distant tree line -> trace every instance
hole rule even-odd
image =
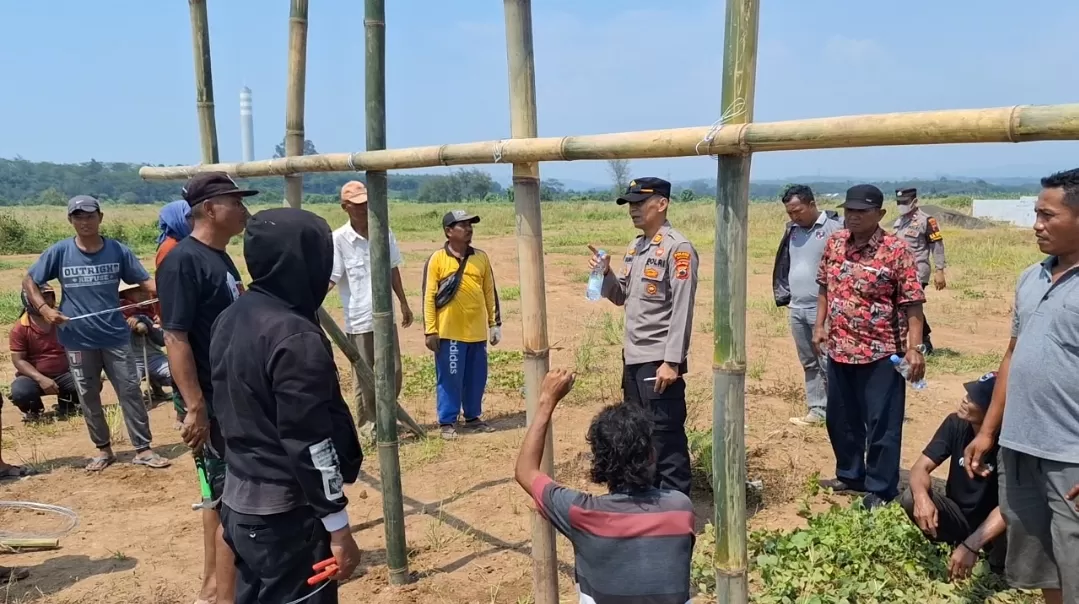
[[[179,199],[181,183],[176,181],[145,181],[138,176],[139,164],[91,161],[77,164],[37,162],[16,158],[0,160],[0,206],[25,205],[64,205],[69,198],[78,194],[89,194],[111,202],[137,204],[159,203]],[[472,168],[439,175],[390,173],[388,182],[390,198],[428,203],[441,203],[467,200],[512,201],[512,188],[504,188],[484,170]],[[979,197],[1014,197],[1021,194],[1035,194],[1039,188],[1036,181],[997,184],[979,180],[942,179],[875,182],[887,195],[896,188],[916,186],[923,198],[960,195]],[[304,175],[304,192],[308,203],[335,203],[341,186],[351,179],[365,180],[363,173],[320,173]],[[589,190],[572,190],[556,179],[543,179],[540,184],[540,196],[542,201],[576,201],[614,198],[610,187],[599,187]],[[677,201],[715,198],[715,180],[700,179],[673,184],[672,198]],[[271,203],[283,201],[283,178],[249,178],[244,184],[261,190],[260,200]],[[787,183],[751,183],[750,196],[758,200],[778,199]],[[818,195],[841,194],[855,182],[806,182]],[[626,167],[611,165],[610,170],[614,186],[625,186]]]

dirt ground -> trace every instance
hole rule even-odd
[[[7,588],[3,602],[136,602],[157,603],[192,602],[201,570],[200,522],[189,506],[200,496],[192,459],[174,428],[170,404],[151,411],[155,447],[175,463],[166,471],[133,467],[126,437],[117,447],[121,461],[98,475],[81,469],[93,450],[81,418],[37,426],[22,425],[19,412],[9,403],[3,407],[3,457],[11,463],[30,463],[42,473],[23,480],[0,484],[0,499],[31,501],[67,506],[79,513],[79,528],[61,540],[61,550],[2,555],[0,564],[28,567],[32,578]],[[492,356],[492,374],[503,374],[485,400],[485,413],[496,432],[448,441],[405,438],[401,451],[406,523],[413,583],[402,587],[388,585],[377,457],[369,455],[359,482],[347,488],[349,510],[364,557],[357,575],[340,589],[344,600],[378,603],[445,602],[531,603],[530,500],[512,480],[512,464],[523,436],[524,403],[513,355],[501,355],[501,368]],[[783,312],[770,303],[771,257],[752,253],[749,279],[747,437],[750,478],[763,480],[763,501],[751,510],[750,529],[798,527],[805,523],[797,514],[805,483],[816,473],[830,477],[834,462],[824,428],[793,427],[787,419],[804,413],[801,374]],[[586,489],[585,431],[591,417],[602,405],[618,400],[620,311],[606,302],[590,303],[583,296],[586,257],[582,254],[548,253],[546,259],[548,325],[552,367],[576,367],[582,374],[579,389],[555,412],[556,479]],[[908,467],[962,394],[961,383],[994,368],[1007,339],[1011,282],[974,274],[973,262],[951,269],[950,278],[960,285],[930,294],[927,309],[937,346],[946,349],[930,364],[928,390],[909,393],[903,443],[903,466]],[[703,249],[688,385],[691,426],[707,428],[711,417],[712,262],[710,249]],[[478,232],[476,243],[490,253],[504,300],[504,342],[498,350],[519,350],[522,338],[519,300],[511,293],[517,284],[516,243],[509,231],[495,239]],[[429,428],[435,419],[433,393],[422,387],[430,377],[420,326],[401,331],[408,381],[401,405]],[[403,241],[405,284],[419,284],[422,259],[438,245],[430,241]],[[565,602],[573,599],[572,551],[566,539],[558,537],[559,583]],[[0,269],[0,290],[14,291],[32,257],[5,257]],[[25,530],[43,519],[8,512],[0,515],[2,530]],[[697,493],[699,525],[711,519],[710,493]],[[8,384],[14,375],[5,347],[0,347],[0,383]],[[352,388],[349,371],[340,373],[346,393]],[[412,308],[419,310],[418,290],[409,289]],[[110,387],[105,387],[106,402],[116,401]],[[774,249],[774,239],[761,243],[762,249]]]

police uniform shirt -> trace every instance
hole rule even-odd
[[[616,305],[625,306],[624,358],[627,365],[662,362],[680,366],[687,358],[693,319],[694,303],[697,284],[698,256],[691,242],[667,222],[650,240],[639,235],[629,246],[624,259],[624,269],[616,276],[612,268],[604,279],[603,295]]]
[[[942,236],[936,219],[917,208],[908,214],[899,217],[894,223],[895,235],[906,243],[911,250],[915,258],[919,281],[923,284],[928,284],[931,271],[929,257],[933,255],[933,264],[937,270],[945,268],[945,256]]]

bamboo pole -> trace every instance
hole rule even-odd
[[[751,153],[747,150],[741,154],[720,156],[718,160],[714,262],[713,445],[713,490],[716,539],[713,561],[716,578],[716,595],[718,604],[744,604],[748,601],[745,491],[746,469],[744,426],[745,418],[746,331],[748,214]],[[722,106],[725,124],[737,129],[752,121],[754,103],[759,0],[727,0],[722,89]]]
[[[357,376],[364,387],[371,389],[375,389],[375,378],[372,368],[364,363],[356,348],[324,308],[320,307],[318,311],[319,321],[321,326],[328,336],[341,350],[354,368]],[[404,408],[397,405],[397,419],[419,438],[426,438],[426,432],[408,413]]]
[[[387,172],[367,170],[366,175],[368,202],[374,337],[374,367],[377,410],[376,430],[378,445],[387,556],[390,583],[397,585],[407,583],[409,579],[399,458],[399,448],[396,418],[397,414],[393,301],[391,291]],[[366,146],[368,150],[386,149],[385,90],[385,0],[365,0],[365,41]]]
[[[504,163],[635,158],[680,157],[751,152],[904,145],[1079,140],[1079,104],[1057,105],[1024,105],[985,109],[950,110],[835,117],[741,125],[731,124],[714,133],[709,126],[595,135],[514,139],[354,153],[325,154],[203,166],[142,167],[139,175],[148,180],[184,179],[199,171],[224,171],[236,177],[280,176],[295,173],[408,169],[452,165]]]
[[[292,0],[290,10],[287,97],[286,114],[285,151],[287,156],[303,156],[305,139],[304,126],[304,117],[308,16],[308,0]],[[290,207],[301,208],[303,199],[303,177],[297,173],[285,176],[285,200]]]
[[[196,96],[199,124],[202,163],[208,165],[219,163],[212,78],[211,57],[206,0],[189,0],[190,19],[191,23],[196,84]]]
[[[14,538],[10,539],[0,539],[0,548],[17,549],[55,549],[59,548],[59,539],[55,538]]]
[[[541,384],[549,368],[549,349],[547,327],[539,165],[534,162],[513,163],[513,181],[522,322],[526,409],[526,423],[531,424],[538,406]],[[538,133],[531,9],[531,0],[504,0],[510,95],[511,136],[515,139],[535,138]],[[559,596],[554,527],[534,509],[531,515],[534,601],[538,604],[558,604]],[[553,427],[547,431],[540,469],[551,476],[553,472]]]

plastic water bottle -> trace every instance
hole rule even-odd
[[[591,301],[598,301],[601,297],[602,287],[604,279],[604,272],[602,263],[600,263],[592,271],[589,278],[586,293],[586,298]],[[596,253],[601,261],[606,255],[605,251],[601,249]]]
[[[891,355],[890,360],[896,370],[905,380],[909,381],[910,368],[909,364],[905,358],[901,358],[897,355]],[[911,387],[917,390],[923,389],[927,387],[927,383],[924,377],[916,382],[911,381]]]

